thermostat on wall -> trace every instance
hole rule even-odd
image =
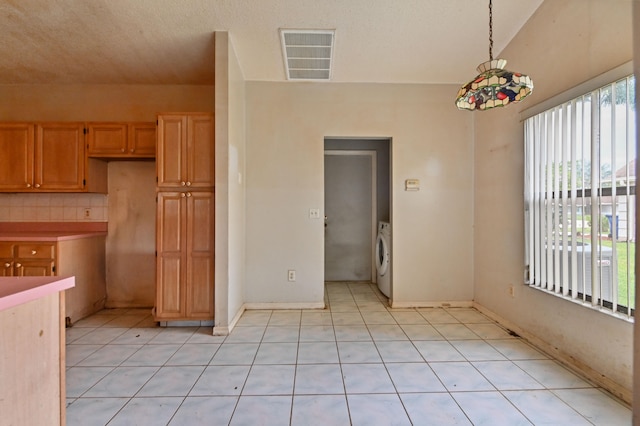
[[[418,191],[420,188],[420,183],[419,179],[406,179],[405,182],[405,190],[408,191]]]

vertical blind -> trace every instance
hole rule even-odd
[[[560,296],[631,317],[634,310],[635,279],[634,273],[636,157],[635,129],[634,78],[629,76],[533,116],[525,120],[525,232],[526,280],[527,284]]]

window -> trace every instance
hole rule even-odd
[[[525,202],[526,280],[529,285],[563,297],[630,318],[634,315],[635,285],[634,266],[635,262],[636,126],[634,97],[635,87],[634,77],[623,78],[526,119],[525,124]]]

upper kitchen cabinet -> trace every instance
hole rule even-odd
[[[154,159],[156,150],[156,124],[152,122],[130,123],[99,123],[96,122],[87,124],[87,156],[108,159]]]
[[[36,136],[35,163],[33,187],[40,190],[57,191],[83,191],[85,183],[84,138],[84,123],[49,123],[36,125]]]
[[[0,126],[0,191],[24,191],[32,188],[34,175],[35,147],[35,128],[32,124],[24,123],[5,123]]]
[[[0,192],[107,192],[106,165],[96,160],[88,161],[85,155],[84,123],[0,123]]]
[[[162,114],[158,116],[157,170],[158,190],[182,188],[199,189],[210,189],[214,187],[214,119],[213,114],[199,113],[190,113],[186,114]]]

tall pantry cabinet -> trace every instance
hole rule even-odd
[[[156,321],[213,321],[214,309],[214,208],[214,118],[212,114],[198,113],[162,114],[158,116],[156,165],[157,169],[157,228],[156,237],[157,259],[157,278],[155,317]]]

